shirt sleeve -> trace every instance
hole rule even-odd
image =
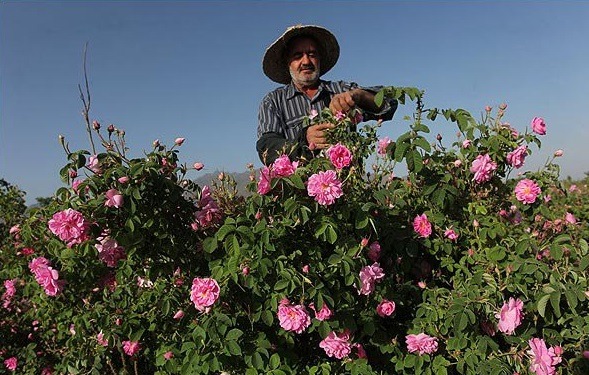
[[[278,111],[269,95],[267,95],[262,101],[259,108],[258,119],[258,125],[257,134],[259,139],[264,133],[275,133],[284,135],[284,131],[281,122],[280,116]]]
[[[387,121],[392,119],[395,112],[398,106],[397,100],[390,98],[392,99],[386,99],[383,103],[380,111],[374,112],[364,110],[364,120],[378,120]],[[344,83],[345,91],[347,91],[358,88],[370,92],[374,94],[378,93],[384,86],[360,86],[353,82],[348,83]]]

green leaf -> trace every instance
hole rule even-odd
[[[557,291],[550,294],[550,301],[554,311],[556,317],[560,317],[561,316],[560,305],[561,293]]]
[[[548,294],[546,294],[539,299],[537,303],[537,307],[539,315],[544,318],[545,316],[545,312],[548,301],[550,299],[550,295]]]
[[[226,344],[226,346],[228,350],[231,354],[236,356],[240,356],[242,353],[240,346],[234,341],[227,341]]]
[[[377,107],[381,107],[382,103],[383,105],[384,97],[384,89],[381,89],[374,97],[374,101]]]
[[[233,329],[232,329],[226,334],[225,339],[228,340],[236,340],[242,336],[244,332],[239,329],[235,328]]]
[[[276,353],[274,353],[270,358],[270,368],[273,369],[277,369],[280,365],[280,356]]]
[[[217,241],[214,237],[208,237],[203,240],[203,250],[208,253],[212,253],[213,252],[218,248]]]

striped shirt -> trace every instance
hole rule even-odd
[[[275,133],[284,136],[287,141],[293,142],[298,140],[303,126],[303,118],[315,110],[319,112],[324,108],[328,107],[332,97],[337,94],[359,88],[375,93],[379,91],[382,87],[359,87],[356,83],[340,81],[326,81],[320,80],[318,90],[314,97],[310,98],[295,88],[292,82],[271,92],[265,96],[261,103],[259,110],[257,135],[259,139],[266,133]],[[391,119],[396,108],[396,102],[390,101],[385,103],[380,113],[371,113],[364,111],[364,120]]]

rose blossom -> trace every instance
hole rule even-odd
[[[554,152],[554,157],[560,157],[564,155],[564,151],[561,149],[559,149]]]
[[[327,149],[327,154],[331,162],[336,169],[341,169],[350,165],[352,159],[352,155],[348,148],[344,144],[339,143]]]
[[[133,356],[138,353],[141,349],[141,344],[137,341],[123,341],[122,343],[124,352],[129,356]]]
[[[97,340],[98,344],[104,347],[107,347],[108,345],[108,340],[104,338],[104,336],[102,330],[97,334]]]
[[[118,261],[126,258],[125,249],[121,246],[112,238],[107,237],[102,239],[100,243],[95,245],[95,246],[99,253],[98,258],[109,267],[113,268],[116,267]]]
[[[545,135],[546,133],[546,125],[543,118],[539,117],[534,117],[531,122],[532,131],[540,135]]]
[[[414,231],[420,235],[422,237],[426,238],[430,236],[432,232],[432,229],[431,224],[425,214],[421,214],[423,215],[418,215],[414,218],[413,225]]]
[[[474,181],[478,183],[483,183],[490,180],[492,176],[492,172],[497,169],[497,164],[494,162],[492,160],[488,154],[484,154],[476,157],[471,166],[470,171],[474,173]]]
[[[17,367],[18,362],[16,357],[11,357],[5,360],[4,359],[4,364],[8,370],[13,371],[15,371]]]
[[[362,284],[359,290],[358,288],[358,293],[364,295],[369,295],[374,291],[376,282],[380,282],[384,278],[385,274],[379,264],[375,262],[373,265],[363,267],[360,272],[359,275]]]
[[[174,356],[173,352],[169,351],[168,351],[164,353],[163,356],[166,360],[168,360],[174,357]]]
[[[507,163],[512,166],[516,168],[519,168],[524,165],[525,157],[526,157],[528,152],[527,150],[527,146],[525,145],[521,145],[507,155]]]
[[[528,179],[523,179],[518,182],[516,186],[514,192],[515,190],[516,199],[521,202],[525,204],[531,204],[535,202],[537,197],[541,194],[541,190],[539,186],[532,180]]]
[[[566,212],[565,219],[566,222],[570,224],[575,224],[577,223],[577,219],[576,218],[572,213]]]
[[[557,349],[558,347],[547,348],[545,341],[543,339],[533,338],[528,341],[531,349],[527,352],[531,357],[532,362],[529,370],[538,375],[552,375],[556,374],[555,366],[562,361],[561,356],[555,352],[559,351],[561,355],[562,350]]]
[[[258,182],[258,186],[257,190],[258,194],[264,195],[268,193],[271,189],[271,180],[272,178],[270,169],[266,166],[265,166],[261,169],[260,174],[260,179]]]
[[[29,262],[29,269],[34,275],[37,282],[43,287],[46,294],[50,296],[55,296],[62,292],[65,281],[59,280],[59,275],[58,271],[52,268],[48,260],[43,257],[38,257]]]
[[[341,111],[337,111],[335,115],[335,119],[339,121],[340,121],[346,118],[346,114],[345,113]]]
[[[458,235],[453,229],[449,228],[445,230],[444,235],[447,238],[453,241],[455,241],[457,240],[459,236]]]
[[[120,208],[122,206],[123,202],[123,196],[118,190],[113,188],[114,189],[109,189],[105,194],[106,198],[105,202],[105,206],[110,207]]]
[[[384,157],[385,156],[387,152],[387,148],[392,142],[389,137],[384,137],[378,141],[377,148],[377,154]]]
[[[278,308],[277,317],[278,317],[280,326],[287,331],[292,331],[299,334],[305,331],[307,327],[311,324],[311,320],[306,308],[302,305],[293,305],[285,298],[280,304]]]
[[[183,144],[185,140],[185,138],[180,137],[175,139],[174,143],[179,146]]]
[[[289,158],[286,154],[283,154],[273,162],[271,169],[273,176],[280,177],[286,177],[290,176],[294,174],[298,165],[298,161],[291,162]]]
[[[368,252],[368,257],[371,261],[376,262],[379,260],[381,251],[381,247],[378,241],[376,241],[371,244],[370,244]]]
[[[389,316],[393,314],[395,310],[395,303],[386,299],[383,299],[379,304],[376,309],[377,314],[381,317],[385,317]]]
[[[88,164],[85,166],[88,168],[93,172],[97,174],[101,173],[101,171],[98,158],[97,155],[93,155],[89,157]]]
[[[192,288],[191,287],[190,299],[194,304],[197,310],[207,312],[209,311],[211,306],[216,302],[219,297],[220,292],[220,288],[216,280],[209,278],[194,278]]]
[[[504,303],[499,313],[497,313],[495,317],[499,319],[497,327],[500,331],[508,335],[512,335],[517,327],[522,323],[523,315],[522,311],[523,309],[523,302],[519,299],[509,298],[508,302]]]
[[[90,224],[86,221],[81,213],[70,208],[66,209],[66,210],[55,213],[48,223],[48,226],[52,233],[56,234],[60,239],[66,242],[68,247],[78,244],[88,239],[89,239],[89,230]]]
[[[321,172],[314,174],[309,178],[307,187],[308,195],[315,198],[315,199],[319,204],[327,206],[335,203],[335,200],[343,195],[343,192],[341,188],[342,183],[338,179],[336,173],[332,169],[327,171]]]
[[[130,180],[131,179],[127,176],[122,176],[117,179],[117,181],[121,184],[127,184]]]
[[[423,333],[418,334],[410,334],[406,336],[406,341],[407,347],[409,352],[413,353],[417,352],[421,355],[426,354],[431,354],[437,351],[438,347],[438,343],[436,338]]]
[[[309,306],[315,313],[315,318],[320,321],[322,321],[327,320],[331,318],[333,314],[332,310],[328,307],[326,303],[323,304],[322,308],[318,311],[317,312],[313,303],[312,302]]]
[[[325,352],[329,357],[334,357],[338,359],[342,359],[348,356],[351,352],[352,346],[349,341],[350,337],[348,329],[338,335],[333,331],[329,333],[327,337],[321,341],[319,345]]]
[[[7,279],[9,280],[5,280],[3,284],[6,290],[5,291],[2,296],[3,302],[3,306],[5,309],[9,309],[9,308],[12,298],[16,293],[15,283],[17,282],[17,279]]]
[[[214,225],[219,223],[222,219],[222,212],[221,210],[213,198],[209,188],[206,184],[202,189],[200,198],[197,206],[199,209],[196,213],[195,221],[192,225],[192,228],[195,230],[206,228]]]
[[[471,140],[467,139],[465,139],[462,143],[462,148],[466,148],[470,147],[470,146],[472,142]]]

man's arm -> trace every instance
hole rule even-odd
[[[340,111],[345,113],[357,106],[365,112],[365,120],[381,120],[386,121],[392,119],[398,105],[397,101],[393,99],[385,100],[379,108],[374,101],[375,94],[379,91],[381,87],[360,88],[355,84],[350,84],[351,90],[334,95],[330,103],[330,109],[334,114]]]

